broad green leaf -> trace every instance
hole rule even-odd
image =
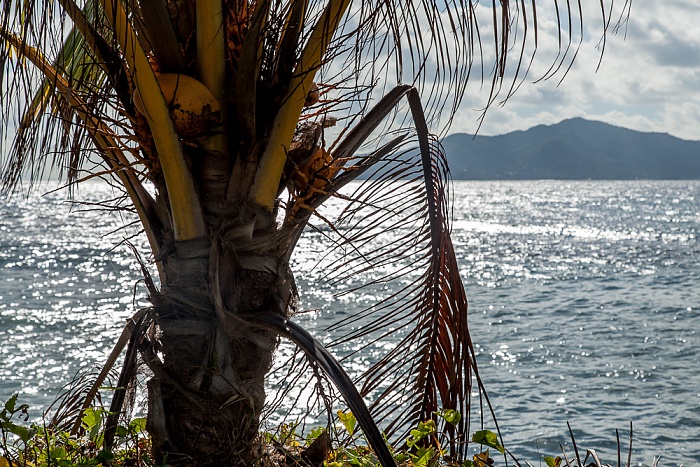
[[[97,410],[93,408],[87,408],[83,414],[82,420],[85,426],[88,430],[99,424],[101,420],[101,416]]]
[[[420,422],[417,429],[411,430],[411,435],[420,435],[423,437],[434,433],[438,430],[436,424],[434,420],[428,420],[423,422]]]
[[[37,430],[32,428],[28,428],[23,426],[17,425],[11,422],[7,421],[2,424],[4,429],[18,436],[25,443],[29,441],[37,432]]]
[[[412,455],[412,465],[415,467],[429,467],[432,459],[436,455],[432,447],[427,448],[419,448],[416,453],[417,454]]]
[[[102,424],[102,419],[104,410],[102,409],[89,408],[85,410],[82,420],[85,427],[89,434],[89,438],[94,442],[98,442],[96,439],[100,433],[101,428]]]
[[[544,459],[545,462],[548,467],[560,467],[562,460],[562,459],[559,455],[555,458],[547,456],[545,456]]]
[[[130,421],[128,426],[130,433],[135,434],[139,434],[146,431],[147,421],[146,417],[140,417],[134,419]]]
[[[18,396],[18,394],[13,394],[10,398],[5,404],[5,408],[8,412],[13,413],[15,412],[15,407]]]
[[[345,412],[341,410],[337,412],[339,419],[351,437],[354,433],[357,422],[355,417],[351,411]]]
[[[52,460],[56,460],[56,461],[64,459],[67,457],[67,452],[65,448],[61,446],[51,449],[51,456]]]
[[[461,415],[458,411],[452,409],[442,410],[434,413],[442,418],[448,423],[452,425],[457,425],[461,419]]]
[[[421,440],[428,436],[437,432],[437,428],[435,422],[432,420],[428,420],[423,422],[420,422],[417,428],[410,431],[410,435],[406,442],[409,447],[413,447]]]
[[[472,441],[480,444],[486,446],[496,449],[501,453],[505,453],[505,448],[501,445],[498,439],[498,435],[490,430],[481,430],[474,433],[472,437]]]

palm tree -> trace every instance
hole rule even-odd
[[[439,407],[469,414],[473,377],[478,378],[466,319],[467,303],[449,236],[447,170],[438,140],[428,130],[445,130],[463,95],[475,60],[492,54],[489,104],[496,100],[508,70],[514,70],[509,96],[526,72],[525,44],[537,45],[537,11],[534,3],[502,1],[486,6],[472,2],[400,0],[355,3],[348,0],[65,0],[36,2],[3,0],[0,16],[3,130],[14,131],[14,143],[2,171],[5,190],[17,189],[26,175],[35,181],[50,166],[57,167],[70,185],[98,176],[122,189],[147,234],[160,282],[159,290],[149,281],[151,307],[136,314],[126,335],[131,342],[119,387],[128,384],[137,352],[152,372],[148,385],[148,425],[157,458],[175,465],[252,465],[260,455],[255,446],[266,400],[265,382],[280,335],[301,347],[310,366],[332,379],[357,416],[384,464],[392,464],[374,423],[377,419],[389,435],[400,436],[417,421],[435,419]],[[326,279],[340,281],[366,270],[378,271],[372,286],[401,278],[403,288],[339,323],[348,340],[370,335],[370,342],[392,339],[395,345],[359,378],[359,392],[331,354],[290,319],[298,308],[298,296],[290,264],[291,253],[313,218],[321,222],[326,234],[335,238]],[[572,35],[582,11],[553,2],[562,27],[560,53],[551,71],[565,70],[574,51]],[[467,416],[456,426],[440,427],[455,457],[463,457],[469,424]],[[494,33],[494,50],[482,49],[479,22],[487,18]],[[341,200],[344,206],[328,215],[319,212],[328,201]],[[378,229],[392,231],[393,243],[377,243]],[[507,66],[508,52],[516,46],[517,66]],[[606,31],[612,13],[600,4]],[[410,259],[409,266],[389,267],[402,257]],[[374,401],[368,412],[361,396],[370,394]],[[430,103],[425,113],[420,100]]]

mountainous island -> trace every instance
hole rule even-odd
[[[479,180],[590,179],[614,180],[653,179],[700,179],[700,141],[685,141],[666,134],[639,132],[598,122],[575,118],[551,126],[540,125],[525,131],[518,131],[498,136],[476,136],[464,134],[453,134],[443,140],[453,179]]]

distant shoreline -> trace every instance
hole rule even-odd
[[[457,180],[700,180],[700,141],[681,140],[667,134],[639,132],[602,123],[576,118],[548,126],[540,125],[525,131],[520,131],[498,136],[476,136],[464,134],[453,134],[442,140],[452,177]]]

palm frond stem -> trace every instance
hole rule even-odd
[[[332,38],[351,0],[331,0],[317,21],[302,52],[294,70],[294,74],[288,86],[288,93],[276,114],[269,137],[259,163],[249,198],[271,212],[276,197],[279,184],[286,160],[286,154],[307,96],[312,86],[314,77],[321,66]]]
[[[271,0],[261,0],[254,10],[248,32],[243,40],[241,47],[240,55],[235,76],[235,84],[232,102],[235,107],[235,118],[238,124],[239,139],[243,142],[253,141],[257,134],[257,122],[258,114],[257,103],[257,89],[262,63],[263,42],[261,38],[267,23],[270,12]],[[232,200],[235,196],[242,197],[240,181],[236,179],[238,174],[242,171],[242,158],[238,158],[230,180],[227,192],[227,199]]]
[[[383,437],[375,423],[360,394],[352,381],[342,367],[324,346],[299,325],[277,314],[269,313],[259,313],[252,315],[239,315],[244,321],[273,331],[293,342],[303,350],[310,359],[318,365],[337,387],[362,428],[368,442],[384,467],[395,467],[396,463],[388,449]]]
[[[197,63],[198,75],[205,86],[209,89],[220,104],[220,123],[224,123],[226,119],[226,101],[225,97],[226,67],[224,39],[224,29],[223,8],[221,0],[197,0],[196,5],[196,21]],[[205,145],[211,150],[223,154],[227,154],[225,133],[221,132],[207,138]]]
[[[199,200],[183,154],[180,142],[160,87],[146,55],[139,42],[135,33],[119,0],[101,0],[106,15],[111,24],[141,96],[146,113],[146,117],[153,136],[165,180],[172,218],[175,240],[186,241],[205,236],[206,230]]]
[[[79,432],[82,422],[82,413],[91,406],[94,399],[102,385],[114,366],[117,360],[128,343],[134,331],[150,309],[142,309],[132,316],[124,327],[120,336],[101,369],[100,373],[91,386],[83,401],[79,414],[75,419],[70,431],[71,436],[75,436]]]

